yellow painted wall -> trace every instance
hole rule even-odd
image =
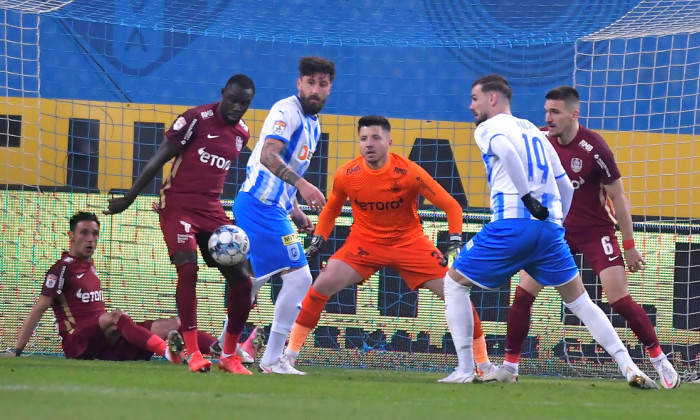
[[[68,127],[70,118],[95,119],[100,120],[99,190],[104,191],[127,188],[131,185],[133,141],[133,124],[138,121],[163,123],[167,128],[177,115],[185,110],[188,106],[61,100],[5,98],[0,104],[0,114],[22,114],[22,142],[20,148],[0,148],[0,183],[50,186],[63,185],[66,178]],[[695,145],[693,136],[638,132],[601,132],[616,155],[631,205],[633,214],[641,215],[677,217],[698,217],[700,213],[700,193],[694,191],[700,184],[700,147]],[[479,151],[472,141],[474,124],[459,122],[391,119],[394,152],[407,156],[416,137],[448,139],[452,145],[458,169],[471,207],[488,207],[488,198],[483,165]],[[329,173],[359,153],[356,140],[356,116],[322,115],[321,120],[324,132],[329,134]],[[251,148],[256,140],[268,110],[250,110],[245,117],[253,135]],[[329,188],[333,178],[329,175]],[[164,173],[170,171],[167,164]]]

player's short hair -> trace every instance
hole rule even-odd
[[[570,110],[579,109],[580,105],[580,99],[579,94],[576,89],[570,86],[563,85],[552,89],[546,94],[545,98],[548,100],[560,100],[564,101],[566,105]]]
[[[377,115],[367,115],[369,116],[364,116],[359,119],[358,124],[358,134],[362,127],[379,126],[386,131],[389,132],[391,131],[391,127],[389,122],[387,118],[383,116]]]
[[[89,212],[78,212],[71,217],[69,222],[70,230],[71,231],[75,232],[76,227],[79,222],[86,221],[93,221],[97,223],[98,227],[101,225],[95,213]]]
[[[226,84],[225,89],[231,85],[236,84],[245,89],[252,89],[255,94],[255,85],[252,79],[248,76],[244,74],[237,74],[229,78]]]
[[[502,94],[510,101],[512,98],[512,90],[507,80],[503,76],[496,74],[489,74],[479,78],[472,84],[472,88],[477,85],[481,85],[482,92],[497,92]]]
[[[321,73],[328,74],[332,83],[335,76],[335,66],[333,62],[322,57],[314,56],[308,56],[300,59],[299,64],[299,77],[310,76],[316,73]]]

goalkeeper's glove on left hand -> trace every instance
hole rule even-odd
[[[462,235],[458,233],[450,234],[448,247],[446,251],[443,255],[443,260],[441,265],[447,267],[451,267],[454,261],[459,254],[463,246]]]
[[[549,215],[549,211],[547,207],[542,205],[542,203],[528,193],[521,198],[525,206],[532,215],[539,220],[543,221],[547,219]]]
[[[319,252],[321,247],[326,241],[322,235],[314,235],[311,239],[310,245],[305,249],[305,254],[307,259],[312,258],[317,256]]]

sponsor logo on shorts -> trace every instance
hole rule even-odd
[[[287,246],[288,255],[290,259],[290,260],[295,261],[299,260],[301,254],[299,250],[299,246],[296,244],[292,244]]]
[[[189,239],[194,239],[194,236],[189,234],[177,234],[177,243],[181,244],[183,243],[187,243]]]
[[[46,278],[45,284],[47,288],[53,288],[56,284],[57,278],[56,276],[52,274],[48,274]]]
[[[286,123],[285,122],[280,120],[281,121],[275,121],[273,125],[272,133],[276,135],[281,135],[286,127]]]
[[[610,261],[613,261],[620,257],[619,255],[612,257],[608,257],[609,262]]]
[[[300,243],[301,241],[297,233],[295,233],[288,235],[284,236],[281,238],[284,246],[288,246],[293,244]]]

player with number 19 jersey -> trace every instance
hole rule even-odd
[[[491,193],[492,221],[470,240],[453,264],[453,268],[482,288],[492,289],[500,287],[521,269],[525,270],[541,284],[547,286],[560,286],[574,279],[579,272],[564,237],[563,210],[557,179],[567,176],[551,144],[537,127],[529,121],[503,113],[488,119],[478,125],[474,135],[484,161]],[[520,195],[503,162],[491,148],[494,141],[510,143],[522,166],[530,194],[550,210],[546,221],[540,221],[532,215],[522,202]]]
[[[549,209],[548,221],[562,225],[563,217],[561,199],[555,180],[566,174],[554,149],[539,129],[530,121],[505,114],[499,114],[478,125],[474,135],[486,167],[491,196],[492,221],[513,218],[523,218],[536,220],[524,205],[502,162],[491,150],[491,142],[497,137],[509,141],[517,152],[524,167],[531,195]]]

